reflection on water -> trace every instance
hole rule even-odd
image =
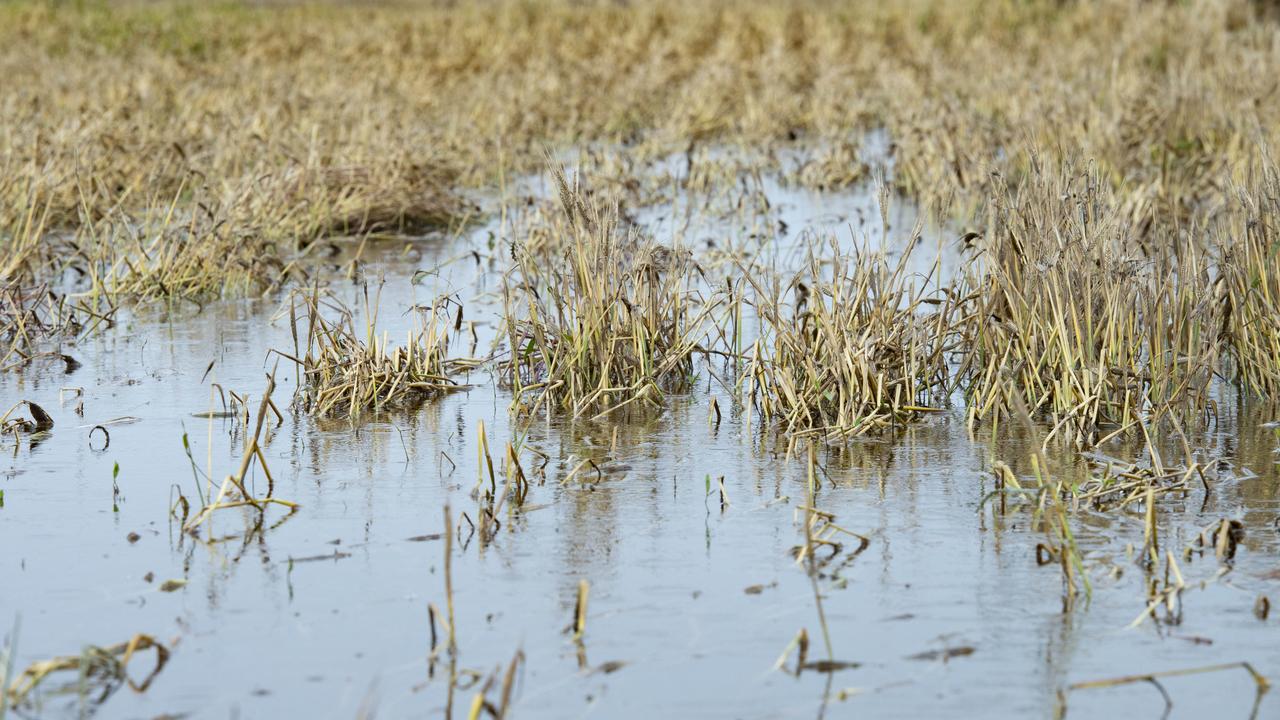
[[[220,511],[199,538],[182,535],[168,511],[178,490],[194,500],[207,480],[233,471],[244,449],[243,422],[193,415],[223,408],[212,383],[257,400],[275,363],[267,350],[292,346],[288,326],[270,300],[138,314],[70,350],[84,366],[69,376],[56,367],[0,376],[6,406],[25,398],[48,408],[57,424],[45,442],[12,444],[0,470],[0,622],[20,618],[16,666],[147,633],[173,650],[164,672],[144,694],[120,688],[101,709],[102,717],[351,716],[374,707],[382,717],[439,716],[448,702],[444,673],[428,674],[429,604],[444,607],[442,507],[448,503],[459,523],[452,566],[459,666],[487,676],[523,651],[511,712],[514,717],[600,716],[812,717],[818,715],[1050,717],[1060,688],[1077,681],[1247,660],[1269,677],[1280,678],[1276,617],[1260,621],[1253,610],[1258,595],[1280,600],[1276,433],[1267,410],[1224,396],[1220,422],[1195,443],[1252,475],[1225,473],[1206,491],[1161,500],[1159,515],[1166,548],[1183,548],[1222,517],[1242,521],[1246,534],[1231,566],[1208,555],[1185,559],[1181,624],[1130,624],[1146,607],[1146,573],[1130,558],[1143,541],[1143,511],[1079,512],[1075,526],[1095,590],[1088,606],[1063,614],[1058,569],[1035,565],[1035,546],[1043,537],[1024,512],[999,513],[988,503],[994,459],[1026,474],[1027,444],[1012,433],[969,432],[958,409],[886,438],[863,439],[822,454],[817,504],[838,526],[869,538],[866,550],[830,570],[820,584],[836,660],[851,664],[791,675],[772,668],[801,628],[813,639],[810,660],[825,660],[811,586],[791,551],[805,541],[800,518],[807,470],[706,375],[664,412],[614,422],[541,418],[516,427],[507,410],[510,399],[484,371],[472,373],[473,388],[413,410],[376,416],[358,425],[293,416],[269,428],[264,453],[278,496],[300,504],[297,514]],[[484,230],[457,243],[416,242],[411,265],[397,247],[363,267],[366,280],[385,274],[381,320],[393,338],[409,326],[404,309],[438,291],[461,293],[484,346],[493,335],[496,282],[482,260],[490,243]],[[533,482],[525,507],[501,510],[497,534],[481,543],[467,527],[479,517],[477,439],[482,421],[496,464],[513,441]],[[1163,680],[1178,716],[1248,717],[1254,710],[1253,682],[1241,671]],[[1159,715],[1164,701],[1149,685],[1073,692],[1071,716]],[[776,184],[767,190],[793,233],[814,225],[818,210]],[[565,629],[571,624],[580,580],[590,582],[589,618],[580,646]],[[853,193],[823,200],[845,224],[860,204],[876,214],[874,199]],[[58,396],[63,387],[83,387],[83,417]],[[1054,473],[1083,473],[1081,459],[1053,456]],[[289,398],[298,379],[281,365],[276,398]],[[475,687],[453,700],[455,716],[467,710]],[[88,434],[98,423],[110,429],[109,448]],[[419,267],[439,268],[422,285],[409,282]],[[1264,697],[1256,716],[1277,714],[1276,699]],[[112,472],[117,463],[120,496],[113,511]],[[1132,458],[1139,448],[1113,447],[1107,453]],[[260,490],[268,480],[257,471],[246,480]],[[1181,443],[1169,437],[1165,452],[1177,458]],[[724,413],[711,421],[712,396]]]

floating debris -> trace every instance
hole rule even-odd
[[[168,662],[170,653],[168,649],[148,635],[138,634],[126,642],[106,647],[88,646],[80,655],[59,657],[34,663],[16,676],[5,692],[5,699],[13,709],[22,710],[31,703],[33,694],[44,681],[54,674],[74,671],[77,678],[69,680],[65,688],[72,696],[89,698],[93,707],[100,706],[124,683],[138,693],[146,691]],[[131,660],[138,654],[148,650],[155,650],[155,665],[139,683],[126,673]]]
[[[24,400],[13,406],[0,417],[0,433],[25,434],[43,433],[52,430],[55,422],[41,406],[33,402]],[[10,418],[14,411],[25,406],[31,416],[30,420],[20,417]]]
[[[976,651],[975,648],[968,646],[957,646],[955,647],[949,647],[938,650],[927,651],[907,656],[907,660],[922,661],[940,661],[945,662],[953,658],[964,657],[971,655]]]

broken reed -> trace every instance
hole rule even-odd
[[[363,327],[358,327],[354,313],[335,299],[321,293],[317,286],[308,294],[295,294],[289,306],[295,349],[293,355],[282,354],[300,366],[303,376],[296,399],[307,412],[317,416],[356,417],[367,411],[407,406],[461,387],[448,375],[466,362],[450,360],[447,355],[451,333],[457,330],[461,319],[461,307],[448,298],[438,298],[429,305],[412,307],[414,326],[407,331],[404,345],[393,345],[387,332],[379,335],[377,325],[378,297],[370,298],[366,285],[364,293],[366,311]],[[305,322],[305,337],[299,344],[298,323],[300,312]],[[448,316],[451,309],[456,310],[456,320]]]
[[[500,666],[486,677],[477,671],[458,667],[459,652],[456,634],[454,592],[452,574],[453,537],[459,528],[454,525],[450,506],[446,504],[443,509],[444,521],[443,542],[444,560],[444,589],[448,616],[443,615],[434,603],[428,603],[429,624],[431,644],[428,656],[428,678],[434,678],[437,661],[443,652],[447,657],[447,681],[445,715],[451,718],[456,691],[478,687],[472,698],[467,717],[471,720],[478,720],[485,712],[496,720],[505,719],[512,701],[517,670],[525,663],[525,657],[521,649],[515,652],[504,673]],[[444,624],[448,641],[441,647],[437,631],[437,623]],[[499,686],[498,701],[496,705],[488,699],[488,693]]]
[[[43,714],[52,700],[59,696],[76,697],[82,703],[78,708],[81,714],[90,714],[97,709],[121,687],[127,684],[133,692],[144,693],[167,664],[170,656],[170,649],[146,634],[136,634],[128,641],[105,647],[88,645],[77,655],[62,656],[34,662],[9,682],[9,667],[1,666],[0,679],[0,718],[4,718],[4,712],[8,707],[21,714]],[[154,664],[139,683],[127,672],[131,660],[149,650],[154,650]],[[60,675],[66,679],[65,683],[40,697],[37,692],[47,679]],[[13,658],[6,655],[0,658],[12,663]]]
[[[616,202],[598,202],[555,170],[562,209],[536,253],[520,243],[510,248],[514,263],[505,283],[505,336],[511,356],[500,364],[503,381],[513,392],[513,406],[521,412],[534,412],[540,408],[601,416],[617,409],[661,406],[666,393],[689,390],[694,356],[701,348],[696,337],[715,304],[705,301],[694,280],[697,269],[689,251],[656,243],[622,222]]]
[[[272,506],[279,506],[287,510],[290,515],[300,507],[295,503],[275,497],[275,482],[266,462],[262,448],[267,439],[264,434],[268,409],[275,415],[278,426],[284,419],[270,398],[275,387],[275,374],[269,375],[257,412],[252,434],[245,436],[245,447],[237,470],[224,478],[214,495],[211,478],[206,476],[209,486],[205,492],[200,492],[197,479],[197,493],[203,505],[193,517],[189,517],[190,503],[180,492],[177,499],[170,509],[171,516],[180,516],[183,532],[196,536],[217,511],[236,508],[250,508],[257,513],[256,521],[251,527],[249,535],[262,531],[266,510]],[[247,481],[250,472],[255,466],[261,470],[267,481],[267,492],[261,496],[255,495]]]
[[[1067,716],[1069,694],[1076,691],[1096,689],[1108,689],[1136,683],[1149,683],[1157,689],[1165,702],[1164,716],[1171,714],[1174,704],[1169,693],[1160,681],[1161,679],[1206,674],[1238,669],[1244,670],[1254,682],[1255,696],[1250,716],[1257,716],[1258,709],[1263,697],[1270,689],[1270,681],[1248,662],[1234,662],[1115,677],[1074,683],[1060,688],[1056,691],[1056,703],[1053,717],[1057,720],[1061,720]]]
[[[842,251],[834,237],[809,247],[808,268],[787,282],[760,280],[752,269],[741,268],[755,290],[755,309],[764,331],[746,352],[747,362],[739,384],[766,421],[774,421],[794,436],[818,435],[832,440],[889,429],[938,409],[934,402],[945,397],[949,376],[946,353],[957,304],[950,293],[930,293],[931,277],[918,277],[910,272],[910,250],[893,263],[883,255],[859,250],[850,255]]]

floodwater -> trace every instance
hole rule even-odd
[[[83,365],[68,375],[59,363],[0,376],[3,405],[30,399],[50,411],[56,426],[42,439],[6,440],[0,468],[0,630],[15,648],[15,673],[33,662],[149,634],[170,647],[171,657],[144,693],[122,686],[98,705],[95,693],[43,693],[27,716],[131,718],[440,717],[450,703],[447,659],[429,667],[432,634],[428,606],[446,607],[443,532],[454,532],[452,568],[460,681],[451,715],[464,718],[484,680],[521,653],[510,718],[1053,717],[1060,688],[1082,681],[1243,661],[1280,681],[1280,611],[1261,621],[1253,611],[1259,595],[1280,602],[1277,435],[1265,412],[1226,396],[1222,424],[1196,441],[1233,463],[1210,490],[1159,505],[1163,543],[1176,551],[1221,518],[1240,519],[1246,532],[1232,565],[1207,554],[1180,564],[1187,583],[1179,624],[1144,620],[1146,574],[1125,553],[1143,542],[1143,512],[1081,513],[1074,524],[1093,586],[1092,598],[1064,614],[1060,570],[1035,564],[1039,532],[1022,512],[999,517],[990,503],[992,461],[1026,456],[1014,440],[968,434],[959,407],[891,438],[869,439],[820,458],[825,470],[816,505],[869,543],[847,542],[818,581],[834,660],[857,665],[795,674],[774,667],[801,628],[809,634],[809,660],[828,660],[810,578],[791,552],[802,544],[807,467],[760,434],[710,380],[660,414],[625,425],[563,419],[535,420],[522,441],[546,456],[545,477],[487,543],[471,532],[481,422],[497,463],[516,434],[505,394],[485,370],[470,375],[471,388],[416,409],[349,422],[318,422],[287,412],[264,446],[277,496],[300,505],[293,515],[273,508],[261,528],[248,510],[220,510],[200,539],[182,536],[169,513],[177,488],[195,503],[199,486],[182,440],[186,433],[195,465],[218,480],[235,470],[244,444],[242,422],[195,415],[223,408],[212,383],[258,400],[280,349],[292,349],[278,299],[221,302],[198,312],[189,304],[132,313],[112,328],[63,348]],[[408,307],[447,290],[459,293],[482,338],[495,330],[497,275],[484,258],[490,226],[455,240],[423,238],[408,258],[396,247],[366,258],[363,279],[383,286],[379,322],[393,337],[402,336]],[[1248,674],[1238,669],[1161,680],[1176,717],[1280,717],[1277,693],[1259,696]],[[850,217],[879,211],[866,191],[817,195],[771,182],[764,189],[789,232],[850,232]],[[1070,717],[1161,717],[1167,708],[1157,687],[1138,683],[1069,693]],[[580,580],[590,587],[585,634],[578,643],[569,631]],[[284,409],[296,383],[292,367],[280,362],[275,399]],[[129,663],[130,676],[140,682],[154,661],[149,651]],[[561,481],[587,457],[602,469]],[[72,672],[51,676],[42,687],[75,686]],[[719,425],[708,421],[711,396],[726,410]],[[357,308],[358,285],[334,284]],[[417,286],[409,281],[417,270],[439,267]],[[267,479],[256,469],[251,481],[261,491]],[[662,228],[660,212],[640,219]],[[457,526],[443,527],[448,505]]]

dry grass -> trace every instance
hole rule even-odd
[[[1195,242],[1171,238],[1169,245],[1144,252],[1135,229],[1145,217],[1128,213],[1094,173],[1087,171],[1055,178],[1040,173],[1021,188],[1000,193],[992,206],[983,238],[975,243],[980,254],[971,266],[971,289],[976,304],[965,331],[966,363],[963,368],[971,417],[978,420],[1009,409],[1014,392],[1027,398],[1033,416],[1051,421],[1055,434],[1092,445],[1104,429],[1122,427],[1142,414],[1180,407],[1203,410],[1220,342],[1217,332],[1219,311],[1209,287],[1209,257]]]
[[[356,417],[366,412],[408,406],[462,387],[449,377],[464,361],[450,360],[447,356],[451,334],[459,329],[449,315],[451,307],[460,313],[461,307],[448,298],[440,298],[430,305],[413,307],[414,327],[408,331],[404,345],[394,345],[386,333],[379,334],[377,317],[378,299],[369,297],[366,288],[365,301],[367,310],[363,329],[359,328],[353,312],[332,298],[322,297],[318,290],[301,297],[305,337],[289,358],[299,365],[303,374],[296,399],[307,412],[321,416]],[[291,303],[290,317],[296,343],[299,338],[298,307]]]
[[[502,364],[503,380],[513,389],[515,407],[530,413],[540,407],[568,411],[577,416],[589,412],[602,415],[619,408],[660,406],[666,393],[688,391],[692,379],[694,354],[702,349],[697,335],[715,305],[705,301],[696,285],[697,270],[687,249],[662,245],[621,224],[616,204],[593,202],[576,184],[571,186],[561,173],[555,172],[563,212],[540,240],[541,252],[536,253],[525,243],[511,247],[514,266],[506,284],[506,341],[511,356]]]
[[[27,0],[0,9],[0,71],[25,80],[0,91],[0,112],[8,122],[0,138],[2,217],[36,214],[47,228],[72,232],[92,263],[101,242],[118,249],[108,267],[157,276],[145,288],[157,292],[213,292],[222,285],[193,286],[189,273],[157,271],[167,259],[218,247],[201,265],[239,290],[257,290],[255,259],[266,256],[288,263],[288,250],[326,232],[388,227],[414,231],[457,216],[464,205],[450,191],[460,185],[486,185],[505,171],[537,168],[543,147],[612,142],[648,158],[707,143],[808,148],[819,185],[846,183],[861,174],[849,152],[868,129],[884,129],[893,140],[898,186],[921,197],[981,199],[992,168],[1015,178],[1029,169],[1022,148],[1042,147],[1053,164],[1078,154],[1098,159],[1102,177],[1154,198],[1160,228],[1185,219],[1242,171],[1257,143],[1275,139],[1280,98],[1268,80],[1280,73],[1272,26],[1253,20],[1254,8],[1241,0],[1208,0],[1198,3],[913,2],[844,6],[807,2],[733,4],[661,1],[628,5],[570,2],[408,6],[344,5],[271,7],[225,4],[87,2],[69,7]]]
[[[766,329],[746,353],[749,358],[742,379],[752,403],[766,420],[775,420],[794,435],[813,433],[834,439],[888,429],[940,408],[934,403],[945,398],[949,377],[946,352],[956,304],[948,292],[933,296],[930,279],[909,274],[910,253],[905,253],[895,262],[873,253],[843,254],[834,239],[811,246],[808,270],[786,283],[768,287],[744,269],[755,290],[755,308]]]
[[[1280,182],[1280,168],[1268,162],[1256,177],[1234,188],[1231,210],[1212,235],[1220,261],[1213,295],[1220,306],[1221,324],[1219,331],[1227,343],[1226,356],[1223,360],[1224,374],[1243,388],[1259,396],[1273,398],[1280,396],[1280,270]]]
[[[1274,397],[1280,372],[1276,351],[1280,335],[1275,313],[1277,296],[1276,169],[1268,162],[1261,176],[1209,221],[1194,221],[1173,235],[1150,236],[1152,209],[1132,199],[1125,203],[1090,169],[1055,177],[1039,171],[1019,188],[1002,188],[992,201],[983,234],[972,242],[975,251],[965,291],[973,305],[961,330],[964,362],[958,372],[967,394],[972,420],[996,417],[1010,409],[1014,395],[1027,397],[1032,416],[1049,421],[1054,436],[1088,446],[1135,425],[1169,416],[1192,428],[1216,410],[1210,393],[1216,378],[1231,381],[1262,396]]]
[[[60,5],[26,0],[0,7],[0,73],[26,80],[0,89],[0,214],[1,280],[28,289],[66,269],[78,276],[75,299],[102,316],[120,300],[274,292],[311,281],[316,261],[306,249],[326,234],[418,233],[475,216],[466,194],[542,166],[545,149],[610,148],[608,197],[624,207],[670,200],[669,189],[642,170],[683,153],[684,174],[670,179],[691,197],[767,205],[767,198],[727,189],[794,164],[796,181],[810,187],[843,188],[883,169],[892,187],[918,201],[938,224],[956,220],[977,233],[979,256],[939,313],[893,287],[876,287],[870,309],[851,299],[813,313],[802,336],[791,326],[783,284],[757,277],[763,314],[776,331],[752,368],[765,413],[793,431],[825,428],[838,435],[908,419],[933,389],[961,384],[975,422],[1007,415],[1015,391],[1058,437],[1088,446],[1150,414],[1190,421],[1214,411],[1207,391],[1216,376],[1272,398],[1280,387],[1275,170],[1267,151],[1280,135],[1280,47],[1273,17],[1246,0],[1175,3],[924,0],[885,4],[674,2],[262,6],[176,2]],[[584,198],[585,208],[520,239],[507,310],[512,356],[504,370],[523,407],[546,403],[578,414],[623,404],[650,405],[683,386],[705,302],[691,295],[690,260],[641,238],[598,198]],[[814,258],[837,263],[836,285],[903,282],[856,259]],[[885,168],[869,168],[860,151],[871,131],[890,139]],[[382,393],[334,377],[320,385],[361,390],[327,410],[365,406]],[[344,343],[316,356],[350,359],[360,334],[347,326]],[[568,264],[544,264],[540,246],[570,248]],[[431,361],[403,359],[423,377],[443,378]],[[948,337],[959,366],[943,372],[942,338]],[[708,149],[729,148],[740,160],[708,160]],[[729,255],[755,270],[746,246]],[[376,365],[392,361],[365,342]]]

